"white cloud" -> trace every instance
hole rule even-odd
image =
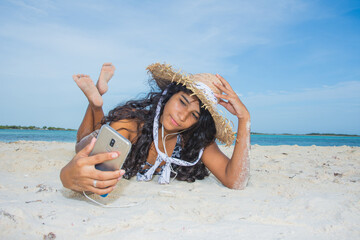
[[[44,102],[50,106],[49,110],[76,108],[77,118],[82,118],[80,99],[85,101],[71,79],[71,74],[81,72],[88,73],[96,80],[101,64],[106,61],[112,61],[117,68],[114,78],[110,83],[110,90],[107,96],[108,106],[113,106],[125,92],[128,97],[134,96],[145,88],[143,83],[146,78],[145,67],[155,61],[166,61],[191,73],[200,72],[226,73],[235,91],[240,84],[234,79],[239,79],[237,62],[228,59],[259,46],[277,46],[291,42],[291,38],[282,38],[287,27],[313,18],[325,18],[329,16],[326,4],[319,2],[310,2],[290,0],[224,1],[203,1],[199,0],[173,1],[55,1],[39,0],[23,1],[10,1],[11,7],[7,6],[8,12],[0,14],[0,49],[2,53],[0,57],[0,77],[7,80],[2,86],[9,90],[2,95],[2,99],[21,99],[16,95],[34,94],[26,104],[15,100],[6,109],[14,109],[14,118],[18,118],[15,112],[22,112],[22,108],[30,109],[32,105]],[[339,101],[343,109],[344,103],[353,101],[352,107],[359,103],[358,93],[360,89],[359,82],[346,82],[335,85],[281,92],[242,93],[241,98],[255,115],[272,106],[282,106],[292,103],[301,107],[312,102],[322,103]],[[51,122],[54,114],[50,112],[45,116],[39,117]],[[315,60],[323,58],[323,54],[311,55]],[[57,96],[52,99],[47,99],[48,96]],[[59,101],[65,95],[66,99]],[[283,111],[289,111],[284,106]],[[40,108],[38,115],[42,116]],[[41,93],[46,90],[46,94]]]
[[[125,2],[109,1],[101,3],[84,1],[69,2],[37,1],[13,1],[12,3],[22,8],[13,10],[24,15],[41,13],[30,22],[9,18],[0,25],[0,33],[1,39],[14,42],[16,49],[12,49],[5,45],[8,51],[17,53],[9,56],[0,69],[6,75],[12,75],[20,78],[37,76],[45,78],[50,75],[61,75],[65,68],[71,73],[77,71],[89,73],[96,65],[96,74],[102,61],[112,61],[116,63],[126,79],[133,78],[143,79],[145,65],[155,61],[166,61],[178,68],[182,68],[191,73],[198,72],[230,72],[235,68],[232,63],[224,63],[224,58],[236,54],[249,47],[259,45],[268,44],[271,40],[271,33],[282,25],[292,21],[306,8],[303,3],[296,1],[274,1],[270,3],[264,0],[255,2],[237,1],[225,1],[220,3],[216,1],[198,1]],[[53,67],[46,67],[49,63],[53,63]],[[88,17],[89,24],[83,24]]]
[[[220,3],[216,1],[179,1],[173,2],[165,1],[155,2],[125,3],[112,1],[101,4],[90,3],[90,9],[88,1],[71,3],[67,2],[63,3],[43,4],[49,1],[31,1],[27,3],[15,0],[14,4],[25,6],[24,12],[28,9],[44,12],[50,11],[54,8],[60,12],[68,10],[72,4],[79,10],[77,15],[67,16],[65,12],[63,17],[69,17],[69,21],[58,22],[56,18],[50,18],[53,22],[44,24],[41,15],[38,22],[23,25],[16,22],[9,21],[0,28],[2,36],[33,44],[37,46],[41,45],[45,49],[56,49],[60,52],[73,53],[73,55],[84,54],[91,49],[94,56],[112,53],[131,55],[148,59],[155,56],[170,60],[180,66],[196,66],[201,69],[218,68],[224,68],[221,63],[223,58],[234,55],[247,48],[253,46],[271,43],[272,34],[283,25],[296,20],[308,7],[300,1],[262,1],[224,1]],[[77,24],[77,20],[82,20],[87,18],[92,19],[97,26],[85,26]],[[112,21],[101,26],[101,17],[95,18],[90,14],[95,14],[99,16],[110,16]]]
[[[48,1],[35,1],[31,0],[26,2],[25,1],[17,0],[7,0],[11,3],[15,5],[21,7],[19,8],[24,8],[25,11],[32,12],[35,14],[47,15],[47,13],[44,9],[44,7],[48,5]]]

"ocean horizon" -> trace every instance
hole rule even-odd
[[[286,145],[311,146],[313,145],[318,146],[356,146],[360,147],[360,137],[356,136],[349,136],[307,135],[288,135],[266,134],[251,134],[251,145],[271,146]],[[46,141],[69,142],[76,142],[76,131],[50,130],[42,130],[0,129],[0,141],[5,142],[13,142],[22,140],[27,141]]]

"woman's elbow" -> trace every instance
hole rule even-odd
[[[231,189],[238,190],[244,190],[246,187],[248,183],[250,176],[250,174],[248,173],[242,173],[244,174],[240,174],[240,176],[236,179],[225,184],[225,186]]]

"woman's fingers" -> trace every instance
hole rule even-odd
[[[229,98],[224,96],[229,96],[234,97],[236,94],[236,98],[237,97],[236,93],[233,90],[228,82],[224,79],[218,75],[217,75],[219,80],[223,83],[221,84],[220,84],[217,82],[213,82],[214,85],[222,92],[226,94],[227,95],[223,95],[225,94],[219,95],[219,93],[217,97],[219,97],[227,99]]]
[[[223,106],[231,113],[239,118],[247,117],[249,115],[248,111],[244,105],[241,101],[239,97],[231,87],[229,83],[222,77],[218,74],[216,74],[216,77],[221,81],[222,85],[214,82],[214,84],[218,89],[224,93],[225,94],[215,94],[216,97],[219,98],[219,104]]]
[[[124,172],[122,169],[123,173],[119,175],[115,175],[109,178],[107,177],[102,177],[100,178],[105,180],[100,180],[99,178],[95,179],[91,178],[83,178],[79,181],[77,185],[79,191],[90,191],[97,194],[102,195],[111,192],[116,185],[119,180],[121,179]],[[116,172],[103,172],[106,173],[109,177],[109,174],[112,174]],[[118,172],[120,171],[115,171]]]
[[[226,89],[231,90],[232,90],[231,86],[223,77],[218,74],[216,74],[216,76],[221,82],[225,87]]]
[[[115,186],[120,179],[121,179],[125,172],[124,170],[111,171],[107,171],[93,170],[96,172],[89,173],[85,175],[87,176],[83,176],[78,179],[76,184],[77,188],[74,190],[85,191],[90,191],[101,195],[106,193],[102,193],[98,191],[101,189],[111,189],[107,192],[109,192],[113,190],[111,188]],[[95,192],[94,189],[98,189]]]
[[[101,195],[109,193],[114,190],[119,179],[106,180],[102,181],[101,180],[89,179],[88,182],[87,186],[87,190],[99,195]]]
[[[120,154],[120,152],[107,152],[105,153],[101,153],[88,157],[87,162],[88,160],[89,165],[94,165],[110,160],[117,158]]]
[[[89,191],[99,195],[102,195],[107,194],[114,190],[115,186],[111,186],[106,188],[100,189],[101,188],[96,188],[92,186],[88,186],[86,190],[87,191]]]
[[[89,156],[89,155],[94,147],[94,145],[96,140],[94,137],[89,144],[83,149],[75,155],[74,159],[79,167],[89,165],[94,165],[110,160],[114,159],[118,157],[120,153],[118,152],[112,152],[102,153],[91,156]]]
[[[221,99],[225,99],[229,101],[238,99],[238,97],[237,95],[231,87],[229,83],[222,77],[218,74],[216,74],[216,77],[220,80],[223,85],[222,85],[218,83],[214,82],[214,85],[220,90],[226,94],[215,94],[215,96]]]
[[[117,184],[118,180],[118,179],[107,180],[103,181],[91,179],[89,179],[89,181],[88,185],[95,187],[93,188],[103,189],[111,187],[113,187]],[[94,186],[94,181],[96,181],[96,186]]]
[[[122,170],[110,171],[103,171],[95,169],[94,168],[94,172],[91,173],[91,176],[96,179],[99,180],[105,181],[106,180],[119,179],[124,175],[125,171],[121,169]]]
[[[229,100],[231,98],[230,95],[227,95],[214,93],[215,96],[220,99],[224,99]]]
[[[213,83],[220,91],[225,93],[228,94],[229,94],[231,90],[227,89],[224,85],[222,85],[217,82],[213,82]]]

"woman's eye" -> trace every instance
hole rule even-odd
[[[181,104],[185,106],[186,105],[184,101],[181,99],[180,98],[180,102],[183,103]]]
[[[193,113],[194,118],[197,120],[200,118],[195,114]]]

